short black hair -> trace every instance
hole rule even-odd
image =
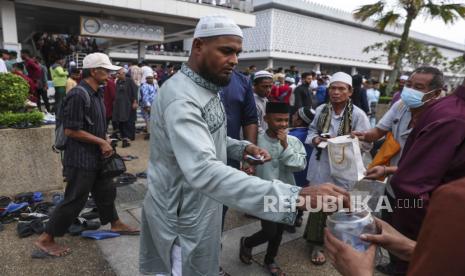
[[[82,70],[82,79],[84,79],[90,77],[91,77],[91,69],[87,68],[86,68]]]
[[[434,76],[429,84],[429,88],[432,89],[442,89],[444,85],[444,76],[442,72],[437,68],[429,66],[422,66],[420,67],[415,69],[412,73],[412,75],[416,73],[428,74],[432,74]]]
[[[312,71],[311,74],[312,77],[315,77],[316,76],[316,72]]]
[[[20,62],[16,62],[18,63],[14,63],[13,66],[13,67],[17,68],[21,70],[24,70],[24,63]]]
[[[305,72],[303,73],[302,74],[302,79],[304,79],[313,74],[309,73],[311,72]]]
[[[80,69],[76,68],[77,67],[73,67],[72,69],[71,67],[70,74],[79,74],[80,73]]]
[[[30,51],[26,49],[22,49],[21,52],[21,54],[25,54],[29,56],[31,56],[31,55]]]

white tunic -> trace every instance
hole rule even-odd
[[[284,197],[282,204],[288,206],[295,204],[300,188],[276,180],[268,181],[247,174],[226,165],[227,157],[237,160],[241,159],[244,149],[249,143],[227,138],[225,111],[218,94],[220,88],[202,78],[184,64],[180,71],[168,80],[162,87],[151,115],[150,158],[148,166],[148,190],[143,206],[141,226],[142,230],[140,242],[140,272],[146,274],[171,275],[171,250],[174,244],[181,246],[182,270],[183,275],[206,275],[217,276],[219,271],[219,260],[222,213],[222,204],[259,217],[263,219],[283,223],[292,224],[297,212],[264,212],[264,196]]]

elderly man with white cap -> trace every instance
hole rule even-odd
[[[346,192],[331,184],[302,189],[276,180],[268,181],[252,176],[226,165],[227,157],[240,161],[248,154],[256,165],[270,160],[270,154],[247,141],[238,141],[227,137],[225,112],[219,96],[220,89],[229,83],[233,69],[238,64],[238,55],[242,49],[242,31],[230,18],[223,16],[207,16],[200,19],[195,30],[191,54],[187,63],[163,85],[153,106],[151,115],[150,158],[148,169],[148,191],[143,204],[141,220],[142,233],[140,243],[140,270],[142,274],[169,275],[218,275],[222,216],[222,204],[265,219],[293,225],[296,213],[291,207],[288,212],[271,212],[265,208],[264,195],[275,197],[280,206],[286,208],[295,203],[299,195],[306,197],[327,194],[334,196],[347,196]]]
[[[350,135],[352,131],[361,131],[370,129],[370,124],[365,112],[353,104],[350,97],[352,94],[352,77],[344,72],[336,72],[331,78],[329,89],[329,102],[318,107],[313,121],[310,125],[306,143],[315,146],[309,161],[307,177],[310,186],[316,186],[326,182],[334,183],[339,186],[349,191],[355,183],[352,183],[335,178],[331,176],[328,154],[328,150],[319,144],[324,142],[329,138],[345,135]],[[310,213],[311,224],[307,224],[307,228],[304,237],[308,241],[314,245],[312,255],[312,263],[319,265],[323,264],[325,260],[322,249],[323,241],[323,230],[326,217],[323,213]],[[369,151],[371,144],[368,143],[362,143],[362,150]]]
[[[63,165],[67,183],[63,201],[57,205],[48,222],[43,233],[35,243],[36,248],[31,257],[42,258],[50,256],[57,257],[65,256],[70,253],[70,249],[55,242],[54,238],[62,236],[67,232],[71,225],[75,226],[74,229],[86,230],[88,224],[76,219],[88,200],[89,193],[91,193],[97,206],[100,220],[102,225],[111,223],[111,230],[123,234],[138,234],[139,231],[125,224],[119,220],[114,202],[116,195],[116,189],[110,178],[104,178],[101,174],[102,167],[101,160],[112,155],[113,150],[106,135],[106,129],[105,110],[103,100],[103,93],[100,86],[106,83],[110,72],[122,68],[112,65],[107,55],[100,53],[94,53],[86,56],[83,61],[83,80],[67,94],[64,100],[62,109],[58,115],[63,125],[65,135],[68,137],[64,154]]]

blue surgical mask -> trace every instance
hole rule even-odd
[[[436,91],[436,89],[432,90],[428,92],[424,93],[415,89],[404,86],[404,87],[401,94],[401,98],[404,103],[410,108],[418,108],[424,105],[425,103],[423,100],[424,96],[428,94],[432,93]],[[430,98],[428,101],[431,100]]]

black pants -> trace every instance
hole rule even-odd
[[[38,90],[37,88],[38,100],[38,104],[37,102],[38,108],[41,112],[41,97],[44,102],[45,107],[47,112],[51,112],[49,101],[46,89],[40,88]]]
[[[123,139],[130,139],[131,137],[131,121],[127,121],[125,122],[118,122],[118,128],[120,133],[120,137]]]
[[[84,207],[90,192],[96,204],[99,213],[100,219],[102,225],[118,220],[118,217],[114,202],[116,195],[116,188],[110,179],[103,179],[99,177],[99,171],[91,171],[78,168],[72,168],[66,167],[65,171],[67,179],[67,185],[65,190],[64,199],[55,209],[51,216],[49,221],[46,226],[45,232],[53,236],[63,236],[69,227],[74,221]]]
[[[285,224],[278,223],[265,220],[261,220],[262,229],[258,232],[249,237],[246,238],[244,242],[246,247],[252,248],[261,244],[268,242],[267,250],[264,261],[265,264],[270,264],[274,262],[274,259],[277,255],[280,244],[282,239],[282,235],[284,230]]]

